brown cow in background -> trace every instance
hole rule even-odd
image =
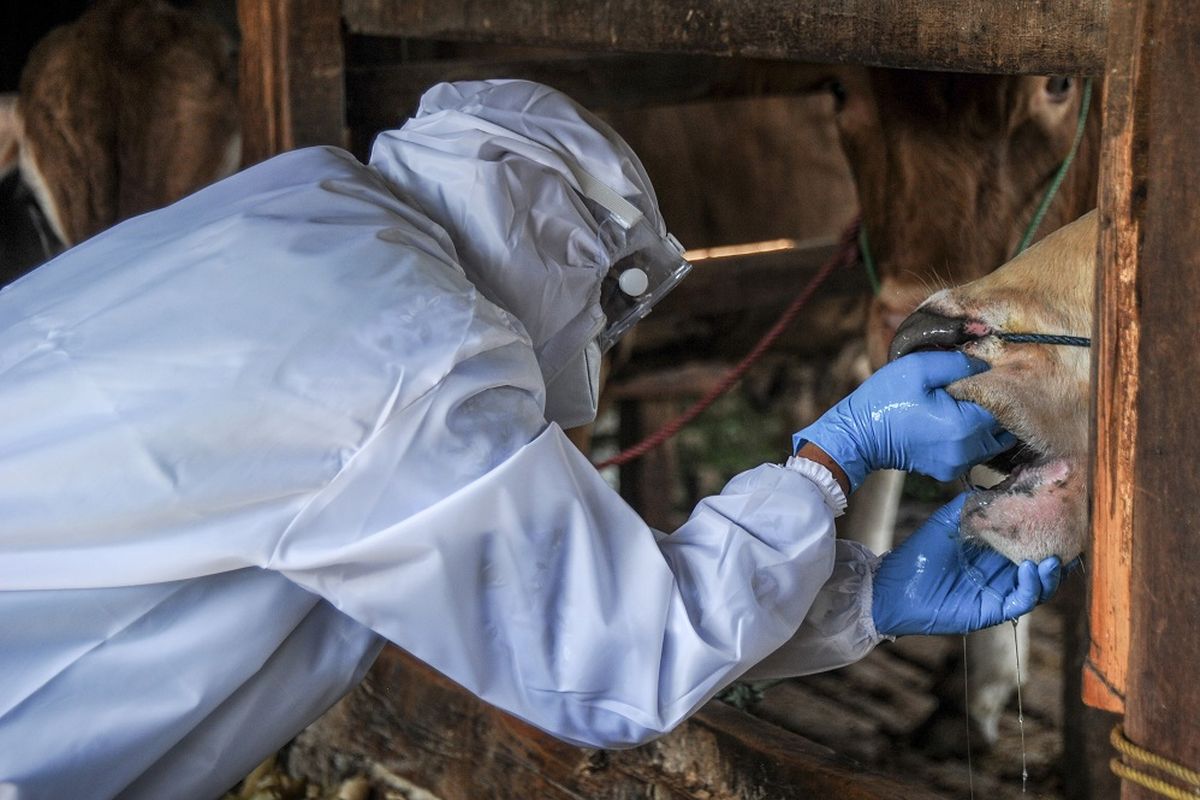
[[[219,26],[197,14],[179,10],[160,0],[102,0],[73,23],[54,30],[36,46],[23,70],[18,95],[0,97],[0,174],[18,168],[59,243],[68,247],[126,218],[167,204],[236,170],[241,158],[232,42]],[[32,263],[0,263],[0,281],[8,282],[58,249],[48,244]]]

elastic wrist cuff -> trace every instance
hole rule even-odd
[[[837,517],[844,513],[847,504],[847,499],[839,484],[829,469],[822,465],[809,459],[793,456],[788,458],[784,466],[803,475],[815,484],[822,492],[826,504]]]

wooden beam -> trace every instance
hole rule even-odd
[[[344,108],[344,63],[339,0],[238,0],[238,16],[241,39],[239,88],[243,139],[243,165],[250,165],[286,150],[318,144],[345,146],[347,141]]]
[[[663,53],[670,52],[975,72],[1095,74],[1103,71],[1107,0],[1065,0],[1049,3],[1030,3],[1013,0],[966,4],[960,0],[764,0],[715,0],[702,4],[681,0],[408,0],[344,0],[344,13],[350,33],[553,46],[596,50]]]
[[[380,768],[444,800],[466,800],[485,797],[544,798],[548,800],[639,800],[646,798],[732,800],[751,796],[763,800],[805,797],[851,800],[937,800],[937,796],[918,786],[871,772],[811,742],[719,702],[711,703],[673,732],[648,745],[625,751],[590,750],[565,744],[485,704],[434,671],[394,648],[386,649],[361,685],[293,744],[290,761],[309,777],[328,783],[342,776],[322,770],[337,762],[353,771],[370,772]],[[346,763],[356,755],[361,763]]]
[[[725,362],[697,361],[659,370],[640,372],[631,377],[605,383],[602,393],[604,402],[618,402],[628,400],[640,401],[668,399],[690,401],[702,396],[716,387],[734,365]]]
[[[799,244],[795,249],[698,261],[692,273],[637,326],[632,348],[637,369],[679,364],[685,360],[708,359],[735,362],[748,351],[836,249],[830,242]],[[855,267],[833,273],[773,349],[800,358],[836,352],[848,339],[861,336],[870,292],[869,282],[861,268]],[[637,370],[622,368],[622,378]]]
[[[622,54],[607,53],[532,59],[475,58],[437,60],[349,67],[346,75],[347,114],[351,128],[374,132],[394,126],[414,113],[421,93],[440,81],[477,80],[496,77],[517,78],[548,84],[564,92],[585,107],[595,111],[625,110],[722,98],[801,93],[816,90],[830,71],[827,66],[792,62],[718,58],[711,56]]]
[[[1200,466],[1193,455],[1200,446],[1200,419],[1195,412],[1195,398],[1200,395],[1200,368],[1195,357],[1196,309],[1200,302],[1200,228],[1194,223],[1200,195],[1200,86],[1193,78],[1200,65],[1200,20],[1189,6],[1169,0],[1114,0],[1115,46],[1110,60],[1111,164],[1120,167],[1101,177],[1104,185],[1120,182],[1120,188],[1102,194],[1105,256],[1101,290],[1108,290],[1097,333],[1102,337],[1098,368],[1116,383],[1100,383],[1101,398],[1120,412],[1116,431],[1099,428],[1098,475],[1107,472],[1113,485],[1099,498],[1131,520],[1128,667],[1125,678],[1125,731],[1133,743],[1193,769],[1200,769],[1200,682],[1194,679],[1200,659],[1200,638],[1195,627],[1200,601],[1200,554],[1195,533],[1200,529]],[[1146,800],[1159,795],[1126,780],[1122,797],[1128,800]],[[1132,444],[1132,458],[1113,458],[1117,448]],[[1105,564],[1119,575],[1123,564]]]
[[[1138,121],[1133,108],[1142,60],[1138,7],[1124,2],[1115,4],[1109,36],[1109,56],[1112,66],[1106,76],[1098,201],[1100,236],[1095,304],[1092,368],[1094,374],[1092,480],[1090,583],[1090,645],[1083,678],[1083,699],[1090,706],[1123,714],[1129,646],[1130,586],[1137,421],[1139,314],[1136,287],[1139,228],[1145,176],[1135,145]]]

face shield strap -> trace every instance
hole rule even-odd
[[[567,164],[578,184],[583,195],[604,208],[621,227],[628,230],[646,219],[644,214],[635,206],[572,160],[568,159]]]
[[[656,303],[673,289],[692,267],[683,257],[684,249],[672,235],[659,233],[639,209],[577,164],[571,163],[570,168],[583,194],[599,211],[597,220],[602,231],[607,230],[609,240],[619,246],[614,254],[614,263],[601,283],[601,308],[607,323],[597,339],[601,351],[606,351],[633,325],[648,314]]]

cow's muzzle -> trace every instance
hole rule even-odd
[[[945,317],[927,309],[918,309],[904,320],[898,328],[889,349],[889,362],[907,354],[920,350],[943,349],[941,350],[955,349],[980,337],[968,333],[965,319]]]

